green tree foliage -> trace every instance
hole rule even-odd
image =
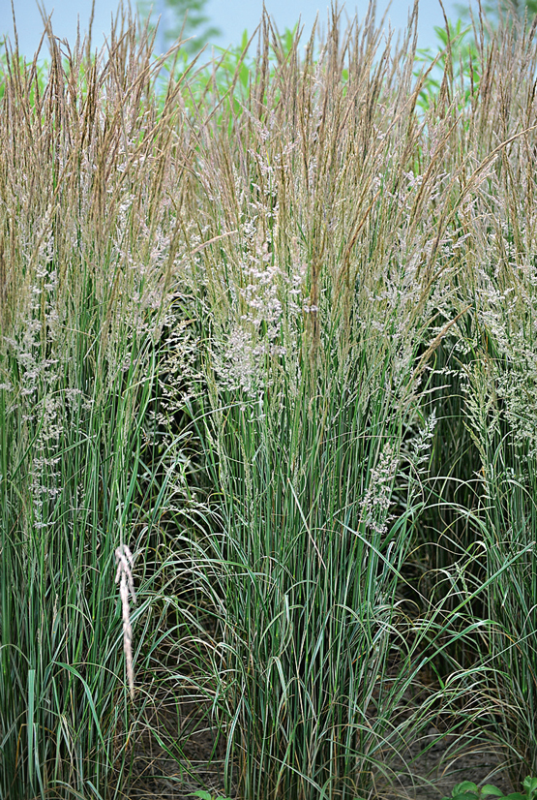
[[[210,23],[210,19],[205,12],[206,0],[164,0],[164,4],[166,13],[165,18],[160,24],[164,24],[164,44],[169,45],[177,39],[189,39],[184,45],[185,51],[190,55],[194,55],[213,38],[221,35],[221,30]],[[155,25],[158,18],[158,8],[155,2],[148,0],[139,0],[138,7],[142,16],[147,18],[150,14]]]
[[[531,22],[537,13],[537,0],[496,0],[496,2],[486,4],[486,10],[494,15],[498,16],[501,14],[514,14],[522,19],[527,15],[528,20]]]
[[[494,0],[491,2],[486,2],[482,3],[482,9],[486,16],[491,20],[498,21],[500,17],[511,15],[523,20],[525,16],[530,24],[537,13],[537,0]],[[465,18],[469,18],[469,11],[468,6],[457,4],[456,8],[459,15]]]

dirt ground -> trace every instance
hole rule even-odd
[[[506,793],[512,790],[506,769],[502,767],[502,757],[500,752],[470,744],[461,746],[457,737],[442,739],[434,728],[429,728],[428,735],[431,742],[435,742],[429,750],[409,764],[409,760],[425,748],[410,747],[407,757],[407,768],[399,778],[398,785],[385,795],[388,800],[399,798],[418,800],[437,800],[450,795],[453,787],[463,780],[472,781],[479,785],[492,783]]]
[[[389,789],[378,783],[378,796],[388,800],[440,800],[451,793],[453,786],[462,780],[471,780],[478,784],[492,783],[507,793],[512,790],[506,771],[502,769],[502,758],[499,752],[472,744],[462,745],[459,737],[443,738],[432,726],[420,743],[410,744],[401,755],[401,771],[397,783]],[[182,772],[177,762],[152,740],[141,741],[135,762],[135,779],[128,800],[186,800],[201,787],[210,790],[216,795],[225,794],[221,767],[224,755],[224,745],[215,741],[215,737],[200,721],[200,714],[191,706],[184,709],[183,728],[187,742],[183,755],[191,763],[192,773]],[[434,743],[424,754],[419,755],[429,743]]]

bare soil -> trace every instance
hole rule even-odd
[[[512,790],[503,758],[500,751],[484,744],[476,745],[471,734],[467,734],[468,745],[457,736],[442,737],[435,727],[430,727],[425,740],[410,746],[407,753],[401,760],[401,771],[397,784],[389,791],[383,794],[386,800],[395,800],[399,798],[414,800],[438,800],[449,795],[456,784],[464,780],[468,780],[480,785],[492,783],[506,793]]]
[[[206,725],[207,715],[193,703],[183,704],[180,711],[181,719],[178,727],[176,715],[160,715],[161,736],[166,736],[168,741],[179,738],[184,743],[180,761],[170,755],[148,735],[139,742],[134,766],[135,777],[128,800],[186,800],[198,789],[209,789],[215,796],[224,795],[223,768],[225,743],[217,741],[214,732]],[[463,780],[470,780],[478,784],[492,783],[507,793],[513,790],[506,771],[501,752],[483,744],[476,745],[470,731],[466,733],[467,746],[459,736],[444,736],[432,726],[420,742],[410,743],[402,753],[397,782],[389,787],[377,782],[378,797],[384,800],[440,800],[450,794],[454,785]]]

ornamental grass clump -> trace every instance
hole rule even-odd
[[[2,798],[115,796],[126,781],[147,698],[142,690],[135,706],[128,699],[133,692],[133,660],[141,683],[152,652],[151,587],[157,573],[158,523],[167,501],[162,482],[155,482],[157,456],[152,423],[164,329],[177,329],[168,311],[172,301],[170,273],[178,243],[169,205],[162,202],[166,181],[174,179],[167,165],[172,147],[165,118],[144,107],[154,79],[150,43],[125,23],[113,30],[108,51],[94,56],[84,42],[63,53],[48,29],[51,63],[44,79],[31,63],[21,68],[17,53],[8,52],[1,79],[0,144],[0,385],[1,598],[0,603],[0,794]],[[128,644],[129,624],[134,632],[124,660],[121,604],[114,583],[114,552],[129,553],[143,553],[144,569],[134,568],[139,604],[124,616]]]
[[[245,800],[371,800],[434,780],[415,771],[419,753],[445,741],[443,768],[454,769],[465,748],[497,748],[514,781],[537,770],[535,706],[535,307],[535,41],[516,21],[486,35],[476,24],[467,63],[448,26],[437,86],[432,64],[416,74],[417,6],[401,42],[384,35],[371,6],[364,20],[346,23],[334,7],[325,35],[279,34],[266,15],[260,26],[256,56],[234,53],[207,67],[184,63],[179,45],[163,59],[153,60],[149,34],[120,14],[105,50],[93,54],[89,40],[62,49],[47,26],[52,61],[44,72],[7,49],[0,80],[0,630],[0,799],[145,796],[161,770],[186,793],[224,794]]]
[[[205,237],[228,236],[198,255],[187,270],[191,287],[202,286],[198,316],[205,319],[206,453],[219,523],[207,540],[207,558],[224,566],[218,579],[222,634],[214,700],[227,744],[226,771],[240,797],[371,797],[392,779],[397,759],[432,719],[457,736],[447,753],[454,759],[469,742],[497,741],[513,767],[532,771],[531,651],[522,660],[529,673],[519,685],[507,660],[531,643],[531,595],[524,597],[523,631],[516,646],[508,643],[505,592],[517,575],[517,606],[534,548],[531,493],[527,492],[526,537],[492,536],[480,452],[487,437],[474,423],[477,401],[471,399],[470,376],[497,351],[488,317],[499,299],[483,278],[491,269],[504,276],[499,257],[492,269],[489,242],[507,214],[501,241],[516,233],[530,206],[533,181],[526,169],[516,181],[527,193],[519,209],[510,187],[519,152],[533,159],[534,124],[530,76],[535,56],[530,37],[510,25],[499,31],[488,49],[480,36],[470,94],[464,70],[454,79],[449,41],[442,84],[434,103],[418,113],[415,108],[426,77],[413,78],[407,40],[397,55],[383,46],[371,20],[341,32],[336,16],[316,59],[311,41],[300,58],[298,44],[287,53],[261,96],[254,78],[240,115],[227,106],[207,135],[200,176]],[[417,704],[410,701],[430,669],[438,679],[437,690]],[[266,26],[257,75],[266,75],[271,30]],[[509,273],[504,301],[522,287]],[[497,486],[494,502],[512,495]],[[528,239],[521,251],[532,255],[535,246]],[[506,394],[495,379],[496,396]],[[501,212],[490,212],[501,197]]]
[[[340,33],[337,13],[316,61],[311,41],[300,59],[298,43],[282,59],[271,83],[259,95],[255,82],[239,116],[232,114],[234,137],[229,141],[226,112],[209,126],[203,150],[198,213],[208,240],[228,234],[192,259],[184,274],[199,305],[197,315],[210,335],[200,338],[207,386],[204,427],[205,456],[211,484],[219,488],[210,500],[218,521],[206,538],[206,563],[221,565],[214,575],[221,632],[215,647],[213,701],[225,741],[227,788],[242,797],[347,798],[372,795],[392,780],[408,741],[418,737],[434,717],[450,719],[457,706],[466,718],[482,712],[471,691],[473,675],[460,650],[472,651],[487,620],[478,616],[480,587],[470,582],[433,597],[409,590],[408,567],[419,533],[425,498],[433,497],[428,468],[438,412],[428,396],[444,378],[431,369],[437,354],[465,322],[472,305],[457,290],[463,267],[457,253],[467,237],[456,216],[487,176],[490,157],[469,168],[460,155],[449,113],[418,120],[415,107],[420,90],[403,55],[410,45],[408,39],[395,58],[370,20]],[[412,704],[426,666],[437,662],[440,654],[452,679],[443,691]],[[458,551],[450,560],[462,573],[471,572],[476,557]],[[270,27],[266,25],[257,75],[268,70]],[[434,499],[434,520],[441,519]]]
[[[508,20],[486,46],[483,32],[476,31],[480,80],[478,93],[460,117],[460,159],[487,165],[457,213],[464,236],[456,250],[450,241],[451,257],[461,268],[456,290],[458,308],[468,305],[469,310],[437,350],[440,377],[433,379],[449,387],[434,390],[449,414],[439,422],[433,481],[434,495],[443,507],[441,537],[424,545],[428,558],[461,585],[461,578],[454,575],[461,555],[474,551],[475,557],[467,572],[466,582],[487,587],[474,611],[491,622],[481,646],[463,655],[467,664],[480,664],[488,696],[494,699],[487,723],[504,752],[515,785],[536,769],[534,702],[535,688],[535,550],[537,534],[535,510],[535,416],[534,407],[535,365],[535,103],[533,92],[536,66],[535,23],[530,31]]]

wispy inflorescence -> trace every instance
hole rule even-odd
[[[132,647],[132,627],[130,617],[130,606],[129,599],[136,605],[136,594],[135,594],[133,573],[134,565],[134,559],[130,550],[125,544],[116,549],[115,554],[117,569],[115,581],[119,586],[122,611],[124,646],[126,664],[126,668],[131,698],[134,702],[134,691],[135,693]]]

